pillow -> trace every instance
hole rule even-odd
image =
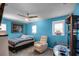
[[[28,36],[26,35],[22,35],[21,38],[26,38]]]
[[[27,37],[33,38],[33,36],[31,35],[27,35]]]

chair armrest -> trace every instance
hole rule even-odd
[[[40,44],[43,46],[46,46],[44,45],[48,46],[48,43]]]

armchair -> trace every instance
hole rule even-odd
[[[41,37],[40,41],[34,43],[34,47],[36,51],[40,53],[44,52],[47,48],[48,45],[47,40],[47,36],[41,36]]]

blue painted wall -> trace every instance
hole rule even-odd
[[[79,4],[78,2],[75,6],[75,10],[73,12],[74,15],[79,15]]]
[[[23,34],[21,33],[13,33],[11,32],[12,28],[12,26],[11,26],[13,22],[13,21],[10,20],[6,18],[3,18],[2,21],[2,23],[6,24],[7,28],[6,26],[8,37],[8,38],[13,39],[17,37],[19,37]]]
[[[67,42],[67,41],[66,37],[67,39],[66,34],[66,24],[64,24],[64,28],[65,34],[64,36],[56,36],[52,35],[52,22],[55,21],[64,20],[68,17],[67,16],[63,16],[61,17],[55,18],[44,20],[40,20],[40,21],[27,24],[24,25],[24,30],[25,28],[24,33],[28,35],[33,35],[35,40],[35,41],[39,41],[40,40],[40,36],[45,35],[49,36],[48,37],[48,45],[49,47],[53,47],[56,42],[62,42],[60,41],[64,42],[65,45]],[[36,34],[32,34],[32,25],[36,25],[37,27],[37,33]]]

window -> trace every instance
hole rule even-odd
[[[32,33],[35,34],[36,32],[36,28],[37,30],[36,25],[33,25],[32,28]]]
[[[1,24],[0,27],[0,31],[6,31],[6,24]]]
[[[56,21],[52,22],[52,31],[53,35],[64,35],[64,21],[62,20],[60,21]]]

